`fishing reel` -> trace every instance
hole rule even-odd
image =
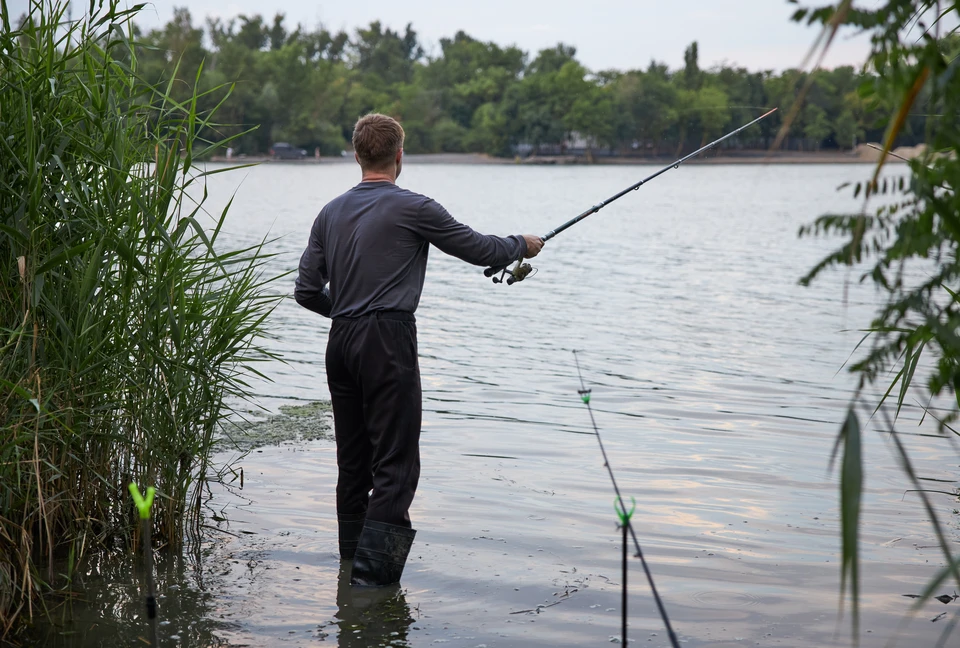
[[[536,268],[534,268],[528,263],[524,263],[519,259],[512,268],[508,268],[509,264],[501,266],[490,267],[484,270],[485,277],[492,277],[492,281],[496,284],[505,283],[509,285],[516,283],[536,274]]]

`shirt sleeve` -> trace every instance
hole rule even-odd
[[[318,216],[311,231],[307,247],[301,257],[295,285],[294,295],[297,302],[302,306],[325,317],[329,317],[332,309],[332,304],[328,291],[325,287],[329,279],[322,242],[319,235],[319,227],[320,217]]]
[[[457,221],[437,201],[427,198],[419,209],[417,223],[419,232],[425,239],[443,252],[475,265],[498,266],[508,264],[521,258],[527,251],[526,241],[519,235],[504,237],[480,234],[468,226]]]

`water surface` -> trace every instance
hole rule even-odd
[[[796,282],[832,245],[828,240],[796,238],[798,227],[825,212],[855,210],[860,205],[835,187],[868,175],[868,166],[701,166],[674,170],[552,240],[534,262],[538,274],[518,286],[494,285],[476,268],[432,250],[418,321],[424,394],[421,485],[411,513],[418,535],[400,588],[369,599],[337,584],[334,447],[328,440],[266,447],[243,458],[244,486],[218,489],[208,506],[222,519],[202,555],[162,577],[168,599],[194,596],[200,602],[178,608],[165,645],[247,645],[570,646],[606,644],[620,635],[620,549],[612,491],[579,389],[572,350],[577,349],[599,425],[623,492],[636,500],[635,527],[669,614],[685,646],[849,646],[848,620],[838,620],[839,581],[838,482],[826,467],[854,382],[842,369],[879,299],[855,272],[834,271],[808,289]],[[653,170],[640,167],[407,166],[399,184],[434,197],[459,219],[486,233],[544,233]],[[942,563],[924,515],[879,433],[867,434],[867,486],[862,533],[862,646],[884,646],[922,587]],[[238,246],[269,238],[279,272],[295,268],[318,208],[359,180],[356,167],[267,165],[211,178],[212,213],[236,193],[224,240]],[[322,356],[330,323],[288,301],[282,303],[272,319],[270,346],[285,359],[265,368],[275,382],[255,384],[264,408],[328,399]],[[630,575],[630,639],[651,646],[669,645],[637,561]],[[911,436],[908,441],[922,476],[956,482],[956,454],[942,438]],[[930,620],[959,606],[932,602],[902,630],[901,646],[933,645],[948,620]],[[938,496],[951,536],[957,538],[953,498]],[[915,408],[904,414],[903,430],[914,432],[919,417]],[[279,289],[292,290],[292,275]]]

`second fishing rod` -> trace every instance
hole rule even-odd
[[[716,140],[677,160],[612,196],[598,203],[544,235],[542,238],[545,243],[567,229],[627,194],[638,189],[643,185],[671,169],[677,168],[686,161],[714,147],[776,112],[776,107],[759,117]],[[523,263],[522,258],[516,261],[513,268],[509,268],[509,264],[487,268],[484,272],[485,277],[492,277],[494,283],[505,283],[509,285],[521,281],[529,276],[534,269],[529,264]]]

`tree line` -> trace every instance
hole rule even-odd
[[[331,156],[348,148],[354,121],[371,110],[400,118],[406,131],[405,150],[410,153],[479,152],[502,156],[583,152],[589,155],[667,156],[691,150],[754,118],[770,107],[790,108],[809,74],[798,70],[756,71],[723,65],[708,69],[699,67],[697,42],[686,47],[684,67],[676,71],[654,60],[645,69],[592,71],[577,60],[575,47],[560,44],[532,55],[516,47],[480,41],[462,31],[440,41],[438,51],[427,53],[411,25],[400,33],[375,22],[350,34],[324,29],[288,28],[280,12],[270,22],[259,15],[206,20],[205,28],[195,25],[188,9],[178,8],[167,25],[144,33],[135,28],[139,69],[144,80],[169,87],[173,96],[187,99],[196,87],[203,94],[197,109],[206,111],[223,102],[218,114],[223,126],[204,135],[214,140],[242,133],[232,144],[237,153],[262,154],[277,140]],[[864,90],[876,81],[874,74],[849,67],[815,71],[802,108],[792,124],[782,147],[795,150],[849,149],[862,139],[880,140],[892,108]],[[786,115],[784,109],[726,146],[760,150],[770,146]],[[908,145],[923,140],[923,115],[909,118],[899,138]]]

